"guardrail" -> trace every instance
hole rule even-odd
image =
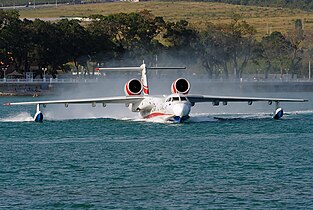
[[[41,83],[47,84],[48,83],[52,83],[50,84],[57,83],[95,83],[100,81],[104,79],[103,78],[97,79],[98,78],[92,79],[76,79],[72,78],[64,79],[57,78],[53,79],[54,78],[38,79],[11,79],[3,78],[5,79],[0,79],[0,84],[7,83],[12,83],[14,84],[19,83],[23,84],[23,83],[27,84],[32,83],[36,84]],[[266,83],[270,83],[274,82],[278,83],[283,82],[291,82],[289,83],[297,82],[312,83],[313,81],[313,80],[307,79],[282,79],[284,80],[276,79],[254,79],[248,78],[240,80],[241,79],[210,79],[204,80],[206,79],[196,77],[192,79],[195,80],[199,79],[199,81],[221,82],[238,82],[243,83],[247,82]]]
[[[98,82],[98,79],[71,79],[73,78],[67,79],[61,79],[57,78],[53,79],[54,78],[40,79],[9,79],[3,78],[5,79],[0,79],[0,83],[93,83]]]

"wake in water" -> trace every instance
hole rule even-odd
[[[193,114],[190,119],[192,120],[189,122],[210,122],[215,121],[236,120],[261,120],[272,119],[272,113],[261,112],[259,113],[203,113]],[[313,114],[313,110],[308,110],[304,111],[298,111],[286,112],[284,113],[284,117],[281,119],[289,119],[294,117],[297,115],[304,115]]]
[[[195,114],[191,115],[189,119],[183,123],[211,123],[228,120],[254,120],[267,119],[271,119],[271,115],[267,113],[249,114],[223,114],[219,113],[219,114],[206,113],[203,113],[199,114]],[[121,120],[127,120],[139,122],[158,123],[173,124],[177,124],[174,122],[166,121],[162,118],[161,118],[155,117],[157,118],[144,119],[140,118],[135,119],[125,118]]]
[[[4,118],[0,118],[0,122],[27,122],[34,121],[33,117],[29,114],[31,113],[23,112],[21,113],[19,113],[15,115],[12,115],[8,117]]]
[[[292,114],[290,115],[294,114],[292,115],[303,114],[313,114],[313,110],[304,110],[302,111],[295,111],[287,112],[287,114]]]
[[[192,120],[193,118],[195,122],[199,121],[200,122],[208,120],[209,121],[213,119],[214,121],[230,119],[265,119],[270,117],[272,115],[268,113],[196,113],[191,116]]]
[[[271,113],[196,113],[191,115],[190,119],[187,120],[186,123],[200,123],[215,122],[229,120],[254,120],[267,119],[271,119],[272,115]],[[67,116],[54,115],[52,112],[45,112],[45,120],[54,121],[58,121],[78,119],[110,119],[128,121],[140,122],[159,123],[173,124],[173,122],[165,121],[164,118],[158,117],[147,119],[140,118],[139,116],[132,116],[122,117],[118,115],[114,116],[115,115],[109,116],[105,115],[101,116],[92,114],[91,113],[82,115],[72,116],[71,117]],[[8,116],[10,117],[0,118],[0,122],[30,122],[34,120],[30,113],[22,112],[15,115],[10,114],[12,115]],[[291,118],[297,115],[308,115],[313,114],[313,110],[306,110],[304,111],[295,111],[284,113],[284,118]]]

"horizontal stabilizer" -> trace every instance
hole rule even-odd
[[[186,67],[147,67],[147,69],[154,69],[158,70],[158,69],[162,70],[166,70],[181,69],[186,69]]]
[[[114,67],[112,68],[96,68],[97,71],[105,70],[106,71],[115,71],[119,70],[123,71],[121,70],[132,71],[139,71],[143,70],[143,67]],[[146,69],[157,70],[167,70],[182,69],[186,69],[186,67],[146,67]]]
[[[108,71],[125,70],[130,71],[140,71],[143,69],[140,67],[115,67],[117,68],[113,67],[115,68],[96,68],[97,71],[105,70]]]

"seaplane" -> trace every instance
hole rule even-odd
[[[147,119],[158,118],[165,122],[182,123],[189,120],[192,107],[197,103],[210,102],[213,106],[224,105],[224,106],[231,102],[245,102],[249,105],[251,105],[255,102],[266,102],[270,105],[275,104],[275,110],[273,116],[274,119],[279,119],[283,117],[284,113],[283,109],[280,105],[281,102],[305,102],[309,100],[303,99],[271,98],[224,96],[203,95],[197,94],[189,94],[191,86],[189,81],[184,78],[177,78],[171,85],[171,95],[154,96],[150,95],[147,75],[148,69],[186,69],[183,67],[147,67],[144,62],[141,66],[137,67],[104,68],[96,68],[97,71],[124,71],[141,71],[141,79],[134,78],[129,80],[124,86],[125,96],[103,97],[95,98],[75,99],[55,100],[37,101],[21,102],[5,103],[4,106],[23,105],[36,105],[36,112],[33,118],[35,122],[43,122],[44,117],[40,107],[45,107],[50,104],[62,104],[67,107],[71,104],[89,104],[93,107],[100,103],[104,108],[108,104],[124,104],[128,107],[130,111],[139,113],[142,118]]]

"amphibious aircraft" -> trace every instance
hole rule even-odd
[[[147,69],[180,69],[173,67],[147,67],[144,63],[139,67],[106,68],[98,68],[95,70],[102,71],[122,70],[133,71],[141,71],[141,80],[137,79],[132,79],[127,82],[124,87],[125,96],[108,97],[96,98],[76,99],[55,100],[22,102],[9,103],[3,104],[7,106],[16,105],[36,105],[36,113],[34,116],[34,122],[42,122],[44,117],[41,111],[41,106],[44,107],[49,104],[64,104],[66,108],[71,104],[91,104],[94,108],[99,102],[104,107],[108,104],[114,104],[119,103],[124,104],[133,112],[138,112],[142,118],[159,118],[165,121],[179,123],[187,121],[190,117],[191,108],[197,103],[204,102],[211,102],[213,106],[218,106],[220,103],[226,105],[230,102],[247,102],[249,106],[254,102],[266,102],[270,105],[275,104],[275,110],[273,116],[274,119],[280,119],[284,113],[282,107],[280,107],[280,102],[305,102],[308,100],[302,99],[270,98],[246,97],[213,96],[209,95],[201,95],[189,94],[190,88],[190,84],[188,80],[184,78],[179,78],[174,81],[171,86],[171,94],[167,96],[153,96],[149,94],[149,88],[147,74]]]

